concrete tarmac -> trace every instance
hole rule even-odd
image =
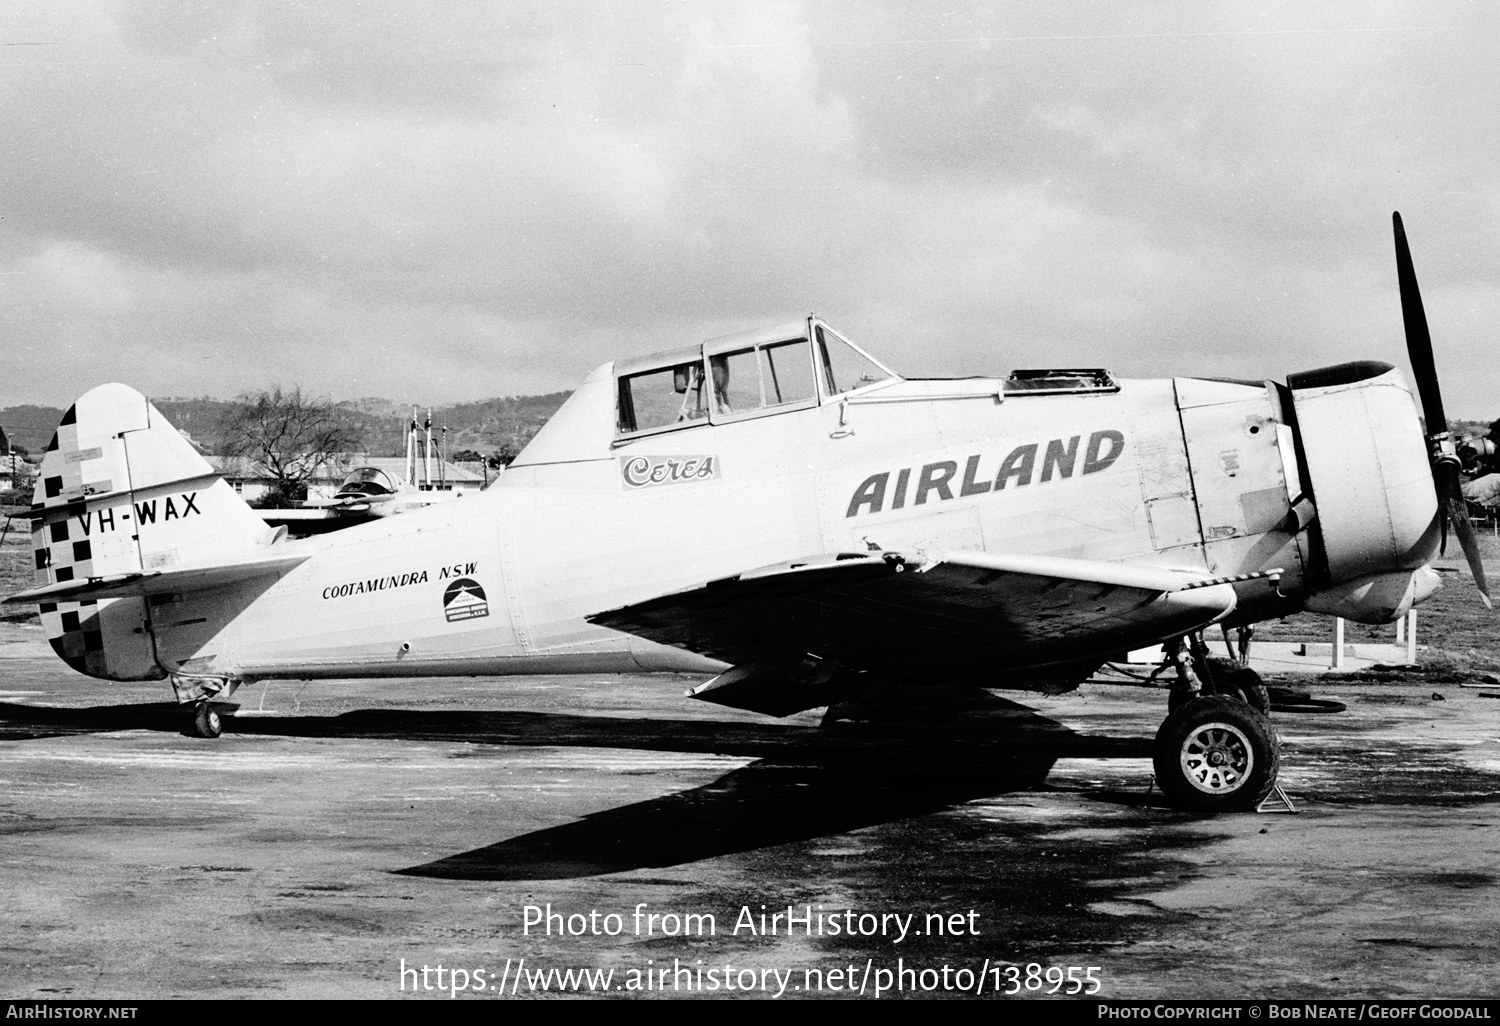
[[[1058,699],[1007,693],[936,694],[891,722],[818,728],[813,714],[779,721],[683,699],[688,680],[661,676],[277,682],[241,690],[218,740],[196,739],[165,684],[114,685],[77,676],[55,659],[37,627],[0,623],[0,970],[5,998],[429,997],[506,998],[599,989],[615,997],[945,997],[1047,994],[1056,979],[1097,978],[1102,996],[1120,998],[1494,997],[1500,934],[1495,865],[1500,839],[1500,701],[1455,686],[1363,684],[1310,679],[1310,691],[1348,704],[1344,713],[1274,715],[1283,740],[1282,782],[1302,813],[1195,817],[1164,808],[1150,785],[1150,742],[1166,710],[1163,692],[1091,685]]]

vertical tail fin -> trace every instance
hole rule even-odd
[[[108,384],[91,390],[66,412],[44,458],[32,503],[32,532],[36,586],[191,564],[239,559],[269,542],[271,532],[264,522],[140,393],[121,384]],[[40,604],[42,619],[55,652],[75,669],[92,676],[121,680],[157,679],[166,675],[156,656],[147,598],[129,598]]]

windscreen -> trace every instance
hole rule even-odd
[[[829,395],[836,395],[869,385],[892,379],[893,375],[854,348],[834,333],[820,325],[817,329],[819,356],[826,390]]]
[[[390,494],[396,491],[395,485],[386,473],[376,468],[365,467],[356,469],[343,481],[338,490],[338,494],[351,493],[369,495]]]

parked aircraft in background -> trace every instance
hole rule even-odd
[[[92,389],[68,411],[47,454],[32,512],[37,584],[8,602],[38,603],[54,649],[80,673],[114,680],[168,679],[206,736],[220,730],[214,703],[245,682],[269,678],[657,671],[702,673],[693,697],[777,716],[827,705],[830,717],[892,689],[958,681],[977,687],[1066,692],[1122,651],[1165,642],[1173,685],[1153,757],[1159,785],[1181,807],[1209,811],[1251,808],[1274,786],[1279,746],[1253,672],[1214,673],[1201,634],[1307,609],[1373,623],[1395,620],[1440,585],[1430,566],[1453,523],[1482,593],[1487,587],[1462,502],[1421,303],[1398,215],[1398,268],[1410,355],[1430,433],[1426,439],[1403,374],[1384,363],[1356,362],[1294,374],[1283,383],[1191,377],[1121,381],[1104,369],[1020,370],[1007,378],[905,379],[816,317],[598,367],[490,489],[475,497],[297,542],[270,531],[140,394],[120,384]]]
[[[419,433],[414,410],[408,429],[404,476],[398,479],[385,469],[369,464],[352,469],[330,498],[310,498],[297,507],[259,510],[261,518],[271,526],[286,526],[293,537],[342,529],[374,519],[412,511],[478,491],[481,486],[477,481],[461,481],[448,477],[449,466],[440,445],[434,447],[430,410],[425,425],[425,440]]]
[[[425,489],[398,478],[377,467],[360,466],[346,476],[332,497],[324,499],[308,499],[299,506],[290,508],[267,508],[257,510],[262,520],[270,526],[287,526],[293,535],[320,533],[342,529],[391,515],[409,512],[479,492],[479,483],[449,483]]]

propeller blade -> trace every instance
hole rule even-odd
[[[1477,538],[1469,521],[1460,478],[1461,464],[1449,431],[1441,396],[1428,326],[1400,212],[1393,212],[1393,225],[1402,311],[1409,356],[1422,405],[1435,485],[1443,518],[1441,551],[1445,553],[1450,523],[1463,551],[1486,608],[1492,608]]]
[[[1487,608],[1493,608],[1489,594],[1478,541],[1468,517],[1467,505],[1463,496],[1458,464],[1442,459],[1433,468],[1440,502],[1472,572],[1475,584]]]
[[[1393,221],[1399,286],[1408,352],[1422,404],[1428,438],[1446,433],[1448,429],[1436,372],[1430,335],[1403,225],[1399,212],[1393,212]]]
[[[1472,573],[1475,585],[1479,592],[1486,608],[1493,608],[1488,589],[1477,537],[1468,518],[1465,502],[1461,499],[1447,503],[1448,515]]]

